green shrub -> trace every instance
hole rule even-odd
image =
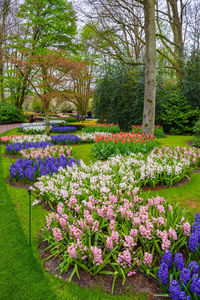
[[[200,119],[195,123],[195,127],[194,125],[193,131],[195,135],[193,142],[193,145],[199,147],[200,147]]]
[[[104,132],[109,133],[119,133],[120,131],[120,130],[119,126],[115,125],[111,126],[106,126],[106,125],[104,126],[100,125],[102,126],[94,125],[96,126],[92,125],[94,126],[86,126],[83,131],[86,133]]]
[[[193,129],[194,124],[198,118],[199,116],[199,110],[195,109],[192,108],[185,98],[181,95],[180,90],[175,87],[170,93],[166,94],[162,101],[161,105],[161,109],[162,113],[160,115],[161,124],[163,125],[164,129],[164,131],[168,132],[171,134],[180,134],[191,133]]]
[[[131,125],[136,124],[141,124],[142,122],[143,105],[144,93],[144,69],[141,67],[133,67],[124,65],[117,63],[117,64],[109,66],[106,71],[102,74],[101,78],[98,82],[94,97],[94,106],[95,116],[99,119],[101,123],[105,123],[103,122],[118,124],[121,131],[127,131],[131,130]]]
[[[188,102],[191,104],[192,108],[199,108],[200,106],[200,50],[198,53],[194,51],[184,67],[183,72],[184,73],[181,82],[181,86],[182,92]]]
[[[25,118],[25,117],[22,111],[15,107],[15,106],[8,103],[0,103],[0,123],[2,124],[6,124],[19,122],[23,122]]]

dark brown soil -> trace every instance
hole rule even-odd
[[[126,294],[130,292],[139,293],[146,292],[148,300],[163,300],[168,298],[159,297],[153,296],[156,294],[162,294],[162,293],[157,284],[157,282],[150,279],[146,276],[138,271],[136,271],[136,274],[130,277],[127,277],[125,284],[122,287],[122,281],[119,277],[115,283],[114,295]],[[82,269],[79,269],[79,274],[80,278],[79,280],[76,274],[73,276],[72,281],[77,284],[82,288],[87,288],[96,287],[101,289],[105,292],[111,294],[112,290],[113,276],[111,275],[99,275],[93,276],[88,273]],[[51,258],[45,261],[44,262],[44,266],[46,271],[51,274],[53,273],[64,280],[68,281],[74,267],[70,267],[67,272],[63,272],[60,276],[60,270],[58,269],[59,263],[59,258],[57,257],[55,258]],[[45,260],[50,255],[49,251],[43,251],[48,246],[47,242],[42,242],[39,246],[39,250],[41,259]]]
[[[145,191],[155,191],[169,188],[170,187],[166,185],[162,185],[158,184],[154,187],[146,186],[141,187],[142,190]],[[189,182],[191,180],[187,177],[184,178],[180,181],[172,185],[172,187],[178,187],[183,185]]]
[[[193,147],[193,142],[194,141],[190,140],[186,142],[188,143],[187,144],[192,147]]]
[[[16,188],[28,189],[27,190],[32,186],[34,185],[32,185],[27,183],[23,183],[19,181],[14,182],[14,180],[13,182],[11,178],[9,175],[6,179],[6,183]]]
[[[2,155],[5,157],[16,159],[19,159],[19,156],[15,154],[11,154],[5,153]]]

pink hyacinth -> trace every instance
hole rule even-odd
[[[143,262],[145,265],[148,264],[150,265],[152,262],[152,254],[147,252],[145,252],[144,257],[144,261]]]
[[[130,271],[127,275],[127,277],[130,277],[136,274],[136,272],[134,271]]]
[[[177,240],[177,235],[175,230],[170,227],[168,233],[169,233],[169,237],[175,239],[173,240]]]
[[[109,229],[112,231],[115,230],[115,224],[116,224],[115,220],[111,220],[109,225]]]
[[[57,241],[63,240],[61,239],[63,238],[62,235],[61,230],[58,228],[53,228],[52,230],[54,239]]]
[[[128,248],[129,250],[133,250],[132,249],[136,244],[134,242],[133,238],[130,236],[124,236],[124,246]]]
[[[125,268],[126,264],[129,266],[131,265],[131,255],[129,251],[130,250],[126,250],[124,251],[123,252],[123,253],[118,255],[118,257],[117,262],[123,267],[121,268]]]
[[[112,250],[113,250],[114,247],[112,237],[107,237],[106,242],[106,247]]]
[[[172,212],[173,212],[173,207],[170,205],[168,205],[169,211]]]
[[[183,223],[182,227],[184,231],[183,234],[189,236],[191,231],[191,226],[189,222],[184,222],[186,223]]]
[[[164,240],[162,240],[162,246],[161,246],[164,251],[168,251],[171,243],[170,240],[166,239]]]
[[[60,202],[59,202],[57,206],[57,211],[59,215],[62,215],[63,208],[64,204]]]
[[[75,258],[78,259],[78,257],[75,245],[74,244],[73,242],[72,245],[67,248],[67,252],[68,252],[71,258]]]
[[[91,251],[93,255],[94,259],[93,260],[93,264],[100,265],[103,263],[102,256],[102,250],[98,248],[95,246],[91,246]]]

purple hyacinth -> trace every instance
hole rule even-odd
[[[168,276],[169,272],[168,271],[168,267],[166,263],[161,263],[161,264],[158,271],[158,277],[160,280],[162,285],[163,284],[168,284]]]
[[[59,132],[57,133],[62,132],[72,132],[76,131],[76,127],[74,126],[54,126],[56,125],[52,126],[51,131],[52,132]]]
[[[181,271],[185,266],[183,256],[181,253],[177,253],[176,255],[175,253],[174,262],[176,270],[180,269]]]
[[[196,274],[195,274],[192,279],[191,287],[190,291],[196,294],[198,298],[199,296],[200,298],[200,277]]]
[[[185,268],[183,268],[180,273],[179,281],[180,285],[182,281],[185,286],[186,286],[190,280],[191,274],[190,275],[190,270]]]
[[[193,276],[193,275],[198,273],[199,271],[199,266],[197,262],[195,261],[191,261],[189,265],[188,264],[188,269],[191,273],[191,276]]]
[[[189,239],[189,241],[188,246],[191,251],[194,252],[196,251],[196,247],[198,250],[199,246],[199,240],[198,233],[196,232],[194,233],[192,233]]]
[[[11,165],[10,172],[11,177],[14,178],[18,177],[22,180],[29,181],[34,181],[37,177],[50,174],[51,175],[58,172],[58,171],[60,167],[64,168],[68,166],[70,167],[76,162],[73,158],[69,158],[62,155],[58,158],[49,157],[43,161],[39,158],[37,158],[36,161],[32,160],[22,159],[17,160],[16,162]]]
[[[171,268],[172,262],[172,255],[170,251],[169,250],[165,252],[161,260],[161,263],[166,263],[167,264],[169,268]]]
[[[78,136],[71,134],[66,134],[68,135],[62,134],[61,135],[53,136],[51,136],[52,140],[54,144],[76,144],[81,142],[81,140]]]
[[[54,145],[50,142],[43,141],[39,142],[31,142],[25,143],[27,142],[20,143],[16,143],[8,145],[6,145],[6,152],[9,153],[17,153],[22,150],[24,149],[37,148],[45,148],[50,145]]]
[[[176,280],[172,280],[171,282],[170,280],[169,292],[170,298],[173,300],[180,300],[180,296],[179,298],[180,293],[180,289],[179,284]]]

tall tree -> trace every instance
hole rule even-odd
[[[155,112],[155,107],[156,85],[156,43],[155,20],[155,0],[144,0],[144,5],[145,27],[145,39],[146,43],[145,52],[145,89],[144,98],[143,121],[143,132],[148,133],[154,134]]]
[[[24,58],[25,54],[27,57],[43,53],[48,49],[67,49],[69,53],[75,51],[74,39],[77,32],[76,23],[76,15],[71,3],[64,0],[25,0],[23,4],[20,7],[18,16],[21,20],[22,35],[10,46],[19,51]],[[27,80],[30,76],[32,68],[30,64],[25,71],[23,78],[21,78],[22,82],[18,102],[18,107],[21,108],[29,89],[29,85]]]

